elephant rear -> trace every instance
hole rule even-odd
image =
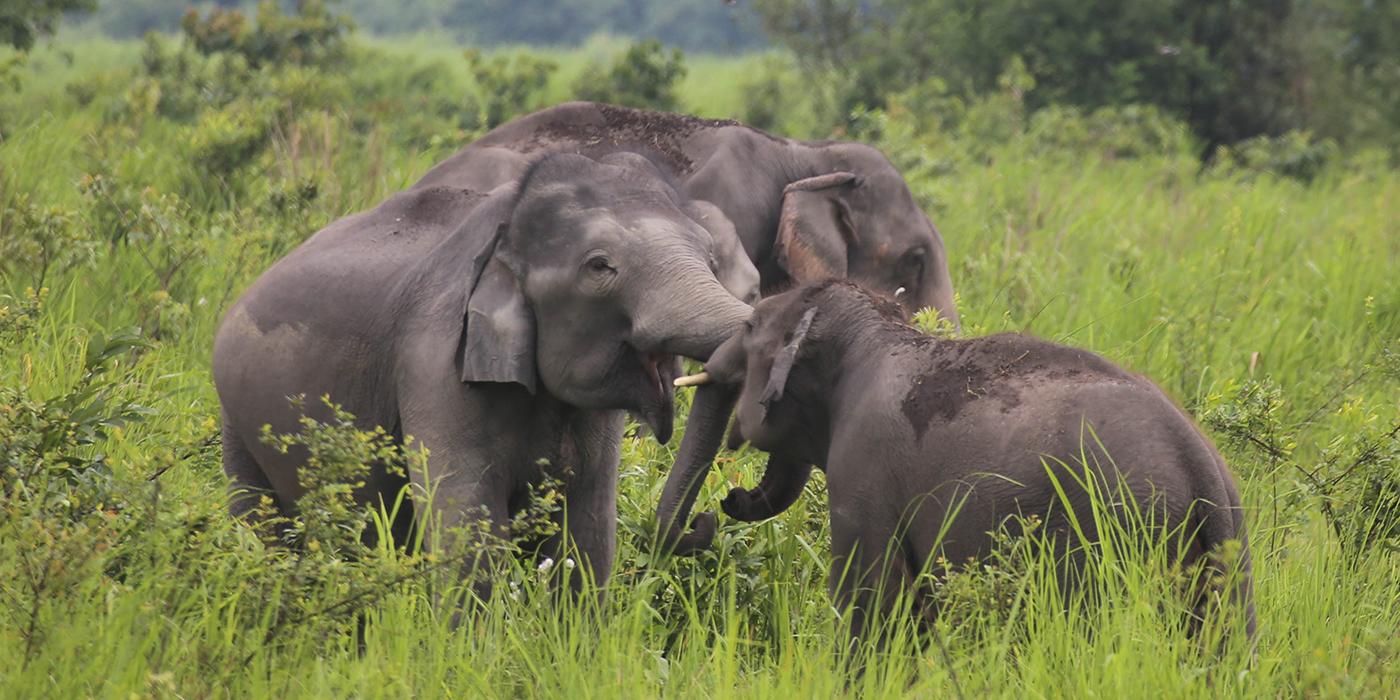
[[[1255,628],[1250,558],[1239,491],[1220,454],[1186,414],[1151,381],[1126,371],[1094,353],[1014,334],[954,342],[903,400],[903,413],[930,427],[920,440],[919,452],[943,466],[930,472],[937,482],[973,484],[971,500],[958,517],[971,516],[961,549],[949,557],[979,555],[989,543],[965,537],[997,528],[1001,518],[1016,512],[1042,514],[1048,530],[1073,540],[1078,532],[1093,543],[1108,535],[1096,529],[1105,508],[1132,537],[1146,524],[1156,530],[1152,537],[1181,534],[1180,546],[1169,553],[1185,566],[1203,565],[1203,580],[1226,583],[1227,588],[1202,589],[1196,604],[1198,619],[1214,596],[1241,604],[1249,635]],[[1066,580],[1077,578],[1075,561],[1069,561]]]
[[[1061,431],[1078,430],[1078,439],[1063,448],[1099,461],[1107,484],[1120,484],[1133,492],[1141,518],[1165,516],[1161,525],[1185,539],[1174,554],[1185,570],[1200,567],[1191,629],[1197,630],[1217,600],[1239,606],[1248,638],[1252,638],[1257,627],[1252,587],[1252,564],[1241,499],[1236,484],[1222,456],[1193,420],[1152,382],[1139,376],[1122,373],[1103,383],[1085,383],[1066,392],[1069,398],[1055,409],[1061,413]]]

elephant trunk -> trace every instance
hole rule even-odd
[[[759,485],[751,490],[733,488],[721,504],[723,511],[732,518],[747,522],[756,522],[777,516],[798,500],[811,475],[812,465],[775,455],[770,455],[765,472]]]
[[[687,428],[674,466],[668,477],[658,509],[659,547],[660,552],[688,555],[709,547],[715,533],[716,519],[713,513],[703,512],[695,518],[688,533],[685,526],[692,507],[721,443],[729,415],[738,397],[738,388],[712,382],[697,389]]]
[[[689,298],[679,303],[659,293],[655,313],[644,314],[635,331],[636,341],[639,347],[654,347],[664,352],[703,361],[707,360],[717,347],[739,330],[752,313],[751,307],[728,293],[711,277],[704,289],[688,289]]]

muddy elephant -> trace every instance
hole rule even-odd
[[[676,181],[685,196],[713,203],[733,222],[745,251],[760,272],[764,294],[829,277],[851,278],[897,299],[908,313],[931,306],[956,326],[957,318],[944,243],[938,230],[914,200],[904,178],[880,151],[864,144],[829,141],[803,141],[777,137],[734,121],[706,119],[585,102],[568,102],[524,116],[496,128],[432,169],[414,187],[451,186],[485,190],[517,177],[535,154],[570,151],[596,157],[620,151],[645,156]]]
[[[433,490],[437,522],[423,523],[428,547],[446,547],[443,532],[482,519],[502,535],[532,486],[551,476],[563,483],[562,531],[544,546],[553,556],[572,546],[599,583],[606,581],[614,554],[619,453],[625,410],[640,415],[663,443],[672,433],[674,388],[682,356],[704,360],[752,311],[741,299],[756,297],[757,272],[739,250],[732,227],[712,205],[684,197],[643,159],[625,155],[598,159],[559,153],[538,159],[510,182],[484,192],[449,186],[415,187],[368,211],[334,222],[267,270],[230,309],[216,335],[212,369],[222,408],[224,467],[235,490],[232,512],[244,515],[265,494],[286,514],[296,513],[305,452],[280,453],[259,440],[262,425],[280,434],[296,431],[300,414],[287,397],[304,394],[311,417],[324,418],[327,411],[313,400],[324,395],[356,416],[361,427],[378,426],[428,451],[427,474],[409,475],[418,494]],[[358,494],[367,503],[392,503],[409,480],[378,468]],[[400,537],[412,520],[394,524]]]
[[[920,572],[942,573],[938,561],[963,562],[989,555],[994,533],[1014,516],[1040,516],[1050,542],[1062,543],[1064,581],[1075,581],[1085,550],[1100,541],[1100,518],[1120,516],[1129,533],[1167,532],[1169,554],[1185,566],[1200,563],[1220,576],[1203,576],[1203,582],[1232,581],[1222,590],[1200,590],[1196,615],[1213,596],[1230,598],[1242,605],[1248,635],[1254,630],[1249,553],[1239,492],[1222,457],[1189,417],[1154,384],[1090,352],[1011,333],[973,339],[937,339],[906,325],[893,305],[852,284],[834,280],[761,300],[742,331],[715,350],[702,375],[681,383],[704,383],[695,403],[733,406],[744,437],[771,457],[758,487],[732,490],[722,504],[727,515],[748,522],[772,517],[795,502],[815,465],[826,473],[832,537],[832,592],[839,608],[849,608],[849,634],[860,639],[873,617],[887,612],[897,590],[917,590],[914,579]],[[720,445],[722,419],[687,432],[673,474],[677,484],[701,481]],[[661,522],[683,521],[692,501],[679,499],[662,504],[680,510],[660,513]],[[1228,563],[1215,556],[1231,541],[1239,542],[1238,559]],[[1096,492],[1101,511],[1090,507]]]

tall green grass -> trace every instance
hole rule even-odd
[[[900,636],[853,681],[834,660],[840,640],[825,581],[830,556],[823,481],[780,518],[756,525],[724,523],[714,551],[693,560],[652,559],[647,547],[652,513],[675,448],[630,436],[623,444],[618,562],[596,605],[552,602],[534,561],[514,562],[484,610],[454,628],[425,576],[387,587],[366,613],[362,648],[353,624],[278,627],[265,584],[269,557],[253,534],[226,519],[218,450],[200,447],[217,431],[218,407],[208,372],[212,335],[227,301],[299,237],[402,188],[460,144],[423,145],[396,137],[394,115],[354,99],[306,108],[281,125],[307,136],[296,155],[276,142],[228,184],[203,179],[188,155],[191,123],[113,115],[140,49],[127,43],[75,47],[74,67],[44,57],[20,94],[0,98],[0,202],[12,208],[20,196],[87,215],[95,205],[76,188],[83,175],[101,172],[140,189],[179,194],[188,206],[174,227],[201,251],[166,287],[150,265],[151,242],[102,246],[94,263],[49,275],[46,306],[33,329],[1,341],[0,385],[39,401],[61,395],[83,374],[84,349],[96,332],[160,322],[160,335],[112,371],[117,393],[152,412],[87,449],[106,454],[126,503],[145,505],[108,547],[53,564],[62,588],[27,596],[32,558],[66,550],[43,536],[0,540],[0,693],[8,697],[482,696],[693,697],[964,696],[1045,697],[1386,696],[1400,692],[1400,558],[1381,547],[1358,548],[1338,535],[1322,506],[1353,492],[1320,493],[1303,474],[1400,419],[1400,385],[1383,367],[1400,340],[1400,172],[1337,166],[1309,184],[1271,177],[1201,174],[1194,160],[1170,153],[1133,159],[1032,148],[1017,138],[973,156],[938,151],[946,140],[886,138],[881,144],[901,164],[918,150],[945,166],[909,169],[911,184],[945,235],[967,334],[1020,330],[1095,350],[1153,379],[1206,424],[1241,480],[1252,536],[1259,628],[1253,659],[1238,642],[1219,658],[1202,654],[1158,608],[1164,582],[1143,566],[1102,567],[1118,601],[1069,617],[1043,603],[1056,593],[1046,577],[1025,577],[1013,615],[990,615],[976,628],[948,629],[948,658],[934,645]],[[741,84],[758,59],[693,57],[682,95],[687,108],[711,116],[738,116],[746,101]],[[1280,397],[1267,416],[1285,457],[1265,453],[1228,427],[1253,387],[1265,382]],[[701,497],[711,508],[730,486],[758,479],[763,455],[747,450],[722,456]],[[379,48],[404,60],[450,65],[457,48],[399,42]],[[319,182],[319,195],[299,210],[276,210],[273,196],[295,185],[297,176]],[[548,99],[567,99],[568,72],[601,48],[553,54],[562,68]],[[34,279],[29,269],[5,264],[0,293],[21,298]],[[114,77],[83,106],[63,86],[104,72]],[[362,84],[391,83],[401,63],[358,66]]]

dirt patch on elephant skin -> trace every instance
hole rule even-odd
[[[574,142],[585,148],[602,147],[643,147],[657,154],[678,174],[689,173],[695,165],[683,149],[684,141],[699,130],[743,126],[738,121],[709,119],[664,112],[643,110],[599,104],[595,107],[602,118],[602,123],[583,123],[563,119],[547,122],[536,128],[529,141],[522,145],[522,152],[528,153],[560,141]]]
[[[462,188],[448,187],[433,187],[420,190],[409,190],[391,199],[392,205],[384,209],[383,216],[423,225],[447,225],[460,220],[464,211],[469,211],[486,197],[485,193]]]
[[[1109,380],[1134,382],[1132,375],[1091,352],[1054,344],[1023,335],[1008,333],[970,340],[942,342],[925,371],[917,376],[902,402],[902,412],[920,439],[934,418],[949,422],[974,402],[996,401],[1003,414],[1021,405],[1021,389],[1048,383],[1079,383]]]

